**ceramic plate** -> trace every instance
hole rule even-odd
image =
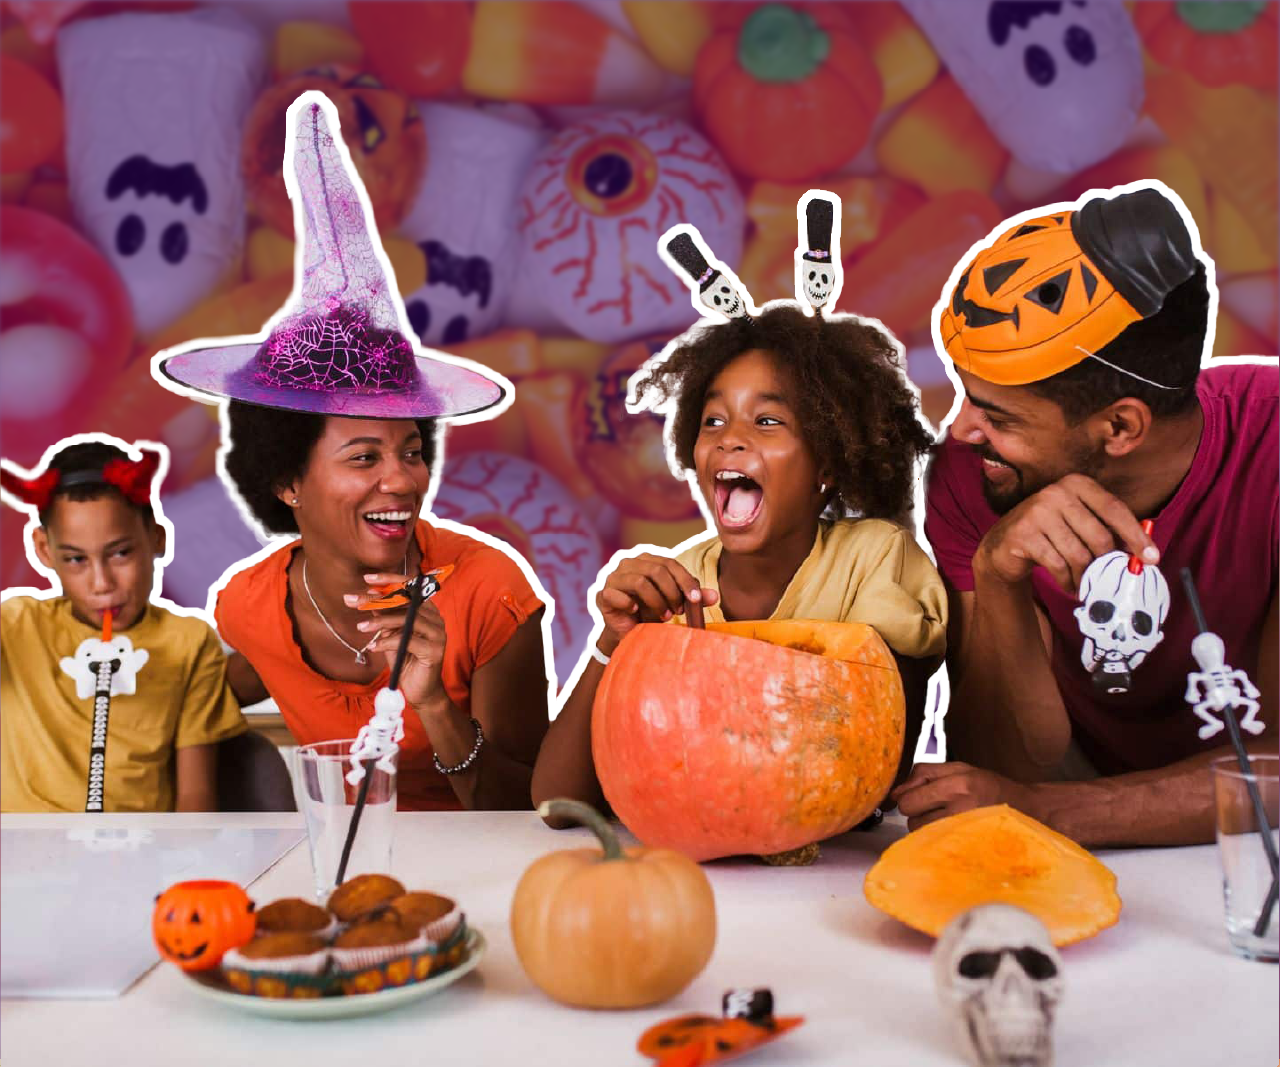
[[[467,957],[451,970],[419,982],[370,994],[325,997],[314,999],[277,999],[240,994],[229,989],[220,977],[185,976],[189,987],[200,996],[251,1014],[273,1018],[299,1020],[322,1020],[344,1018],[379,1013],[431,996],[460,979],[476,967],[484,955],[487,945],[482,934],[474,928],[467,928]]]

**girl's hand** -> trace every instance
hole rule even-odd
[[[445,629],[442,616],[430,599],[420,605],[416,614],[401,673],[399,688],[408,703],[416,708],[422,708],[444,693],[441,673],[445,644]],[[369,653],[383,653],[390,668],[393,664],[406,617],[406,608],[384,611],[372,611],[358,625],[361,632],[371,638],[376,632],[379,638],[370,646]],[[375,587],[403,583],[403,575],[373,574],[364,576],[371,587],[368,594],[361,596],[351,594],[343,598],[349,607],[358,607],[383,595]]]
[[[717,602],[718,594],[715,590],[702,588],[688,570],[673,559],[651,554],[644,554],[622,561],[609,576],[597,597],[597,605],[606,627],[600,643],[609,654],[625,634],[643,622],[662,622],[685,612],[686,600],[708,606]]]

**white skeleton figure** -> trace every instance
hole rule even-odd
[[[62,671],[75,680],[77,697],[85,700],[94,696],[98,673],[91,664],[109,662],[113,665],[111,696],[135,694],[137,673],[148,662],[149,654],[146,650],[134,650],[128,636],[117,635],[109,642],[104,642],[99,638],[88,638],[83,640],[72,657],[64,657],[59,661]]]
[[[1097,557],[1084,572],[1080,589],[1081,604],[1074,613],[1084,638],[1080,659],[1086,670],[1103,675],[1109,692],[1122,692],[1128,689],[1128,676],[1164,638],[1160,628],[1169,612],[1169,593],[1166,581],[1157,567],[1145,564],[1137,575],[1129,570],[1130,554],[1117,550]]]
[[[401,691],[383,687],[375,695],[375,711],[368,723],[361,728],[352,747],[350,757],[352,769],[345,777],[349,784],[356,785],[365,777],[365,760],[376,759],[376,767],[389,773],[396,769],[390,759],[398,750],[398,746],[404,737],[403,713],[406,703]]]
[[[934,978],[939,997],[952,1016],[955,1032],[969,1061],[977,1067],[1047,1067],[1053,1062],[1052,1027],[1055,1012],[1063,992],[1061,959],[1042,923],[1027,911],[1010,905],[991,904],[975,907],[958,916],[946,927],[933,952]]]
[[[1208,739],[1224,729],[1224,723],[1214,716],[1228,707],[1244,708],[1246,713],[1238,725],[1256,736],[1264,732],[1266,726],[1256,719],[1260,706],[1258,701],[1259,691],[1243,670],[1233,670],[1225,661],[1225,644],[1219,636],[1211,632],[1203,632],[1192,641],[1192,653],[1201,670],[1189,673],[1184,698],[1198,717],[1206,724],[1199,729],[1200,740]]]
[[[730,318],[745,316],[746,310],[738,293],[725,275],[717,273],[712,278],[706,288],[701,291],[699,299],[704,306],[713,311]]]
[[[802,288],[809,303],[816,309],[821,308],[827,302],[835,284],[836,277],[834,265],[828,262],[821,262],[801,258],[800,265]]]

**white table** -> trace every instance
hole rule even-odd
[[[642,1067],[633,1045],[644,1028],[665,1017],[689,1011],[716,1012],[727,988],[770,985],[780,1014],[804,1014],[806,1025],[741,1061],[754,1067],[829,1065],[943,1067],[961,1062],[937,1008],[929,964],[932,941],[874,910],[862,897],[862,878],[881,849],[904,831],[891,821],[871,834],[851,834],[824,845],[822,859],[810,869],[771,868],[745,861],[723,861],[705,866],[716,893],[720,929],[716,951],[706,971],[681,996],[655,1009],[623,1013],[573,1011],[556,1005],[534,988],[517,963],[508,932],[508,912],[515,883],[528,864],[548,850],[584,845],[585,831],[552,832],[529,813],[400,814],[392,871],[411,888],[429,888],[458,898],[491,945],[480,969],[441,994],[391,1013],[339,1022],[305,1024],[252,1018],[200,999],[184,987],[185,979],[169,965],[159,967],[115,1001],[6,1001],[0,1004],[0,1029],[5,1067],[121,1063],[132,1065],[229,1064],[468,1065]],[[1064,952],[1066,991],[1055,1029],[1058,1067],[1218,1067],[1268,1067],[1280,1058],[1280,984],[1277,968],[1233,957],[1223,932],[1218,859],[1212,846],[1172,850],[1112,851],[1100,856],[1117,874],[1125,908],[1118,926]],[[310,891],[309,851],[302,843],[264,874],[249,890],[259,902]],[[296,827],[299,816],[95,816],[95,825]],[[0,826],[78,825],[82,816],[5,817]],[[142,901],[139,922],[150,914]]]

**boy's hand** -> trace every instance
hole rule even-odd
[[[608,655],[624,635],[643,622],[664,622],[673,616],[684,613],[687,600],[707,606],[717,603],[718,594],[715,590],[702,588],[690,572],[673,559],[651,554],[644,554],[622,561],[607,579],[596,600],[606,629],[599,642]]]
[[[445,641],[445,626],[438,608],[428,599],[421,604],[415,616],[400,679],[400,690],[409,704],[416,708],[424,708],[432,698],[444,692],[441,675]],[[406,608],[369,612],[369,617],[359,622],[359,630],[369,638],[378,633],[378,638],[369,648],[369,653],[384,653],[389,667],[393,664],[406,616]],[[403,576],[373,574],[364,576],[371,588],[367,594],[360,596],[351,594],[343,598],[350,607],[357,607],[384,596],[377,587],[403,580]]]

